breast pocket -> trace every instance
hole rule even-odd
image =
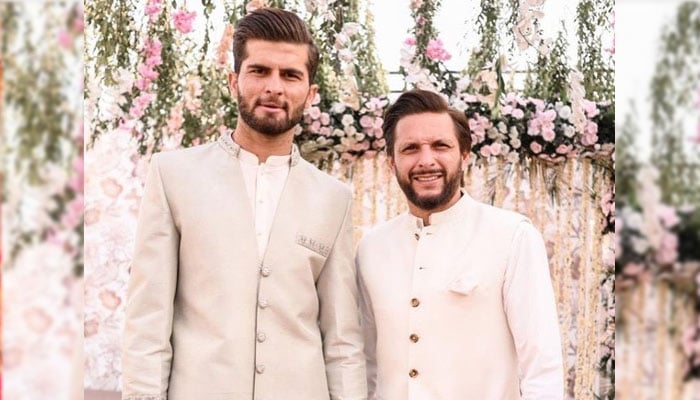
[[[304,255],[315,281],[316,281],[331,250],[331,245],[328,243],[310,235],[299,232],[296,235],[295,241],[298,246],[298,248]]]
[[[479,288],[480,284],[478,277],[474,273],[468,272],[470,273],[464,273],[455,278],[448,283],[447,287],[448,291],[455,295],[462,296],[470,296]]]

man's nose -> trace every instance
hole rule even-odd
[[[432,150],[428,145],[423,147],[422,146],[418,155],[418,165],[422,167],[427,167],[435,165],[435,156]]]
[[[282,95],[283,90],[282,80],[278,73],[273,73],[268,75],[265,84],[265,91],[269,93],[277,95]]]

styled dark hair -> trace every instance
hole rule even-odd
[[[308,45],[308,57],[307,66],[310,83],[314,81],[319,61],[319,51],[307,26],[297,15],[291,12],[275,8],[260,8],[248,14],[236,23],[233,40],[234,72],[239,73],[242,62],[247,57],[246,46],[247,41],[255,39],[278,42],[283,42]]]
[[[413,89],[402,94],[385,112],[383,126],[382,126],[386,144],[387,153],[390,157],[394,157],[395,129],[400,119],[409,115],[424,113],[447,113],[451,118],[454,124],[459,145],[460,152],[463,153],[471,151],[471,133],[469,127],[468,121],[464,113],[457,110],[449,106],[446,100],[440,95],[431,91],[417,89]]]

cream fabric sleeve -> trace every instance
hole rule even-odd
[[[505,312],[514,341],[518,359],[518,366],[521,382],[522,400],[562,400],[564,393],[564,380],[562,359],[561,340],[554,294],[549,271],[547,254],[542,236],[531,223],[524,221],[517,227],[511,244],[503,291]]]
[[[134,257],[132,262],[126,306],[125,326],[123,340],[122,379],[122,399],[127,400],[138,400],[143,399],[166,400],[172,359],[171,339],[174,301],[177,280],[178,260],[178,252],[180,236],[172,215],[161,176],[158,153],[152,159],[141,204]]]
[[[320,328],[323,339],[324,355],[330,396],[331,400],[363,400],[367,398],[365,363],[363,351],[363,341],[360,327],[358,305],[358,295],[356,279],[356,272],[353,260],[353,251],[352,204],[351,197],[348,193],[343,222],[317,282],[317,288],[320,308],[319,315]]]

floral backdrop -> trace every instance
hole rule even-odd
[[[559,307],[566,364],[567,399],[614,398],[614,316],[612,236],[614,221],[613,161],[614,139],[612,0],[584,0],[577,2],[574,31],[578,30],[576,62],[571,60],[568,38],[563,32],[550,38],[540,27],[545,17],[543,0],[469,2],[464,8],[465,18],[474,17],[476,50],[470,50],[458,72],[446,66],[459,50],[448,47],[435,21],[441,1],[415,0],[405,3],[413,23],[402,42],[396,44],[401,85],[390,88],[376,49],[373,7],[368,1],[288,1],[166,2],[158,0],[106,2],[97,0],[86,3],[86,74],[85,97],[87,151],[85,155],[85,352],[85,385],[90,389],[119,390],[120,344],[124,303],[136,218],[150,154],[203,143],[235,128],[237,109],[226,88],[225,77],[231,65],[231,40],[234,21],[257,7],[276,6],[296,11],[308,22],[322,50],[318,81],[320,90],[295,136],[305,158],[352,186],[355,194],[356,240],[367,228],[406,209],[404,200],[385,164],[382,114],[400,89],[418,87],[439,92],[468,116],[473,135],[473,162],[466,174],[468,189],[478,198],[528,214],[545,234]]]
[[[397,89],[419,87],[438,91],[468,116],[474,139],[473,162],[466,174],[469,190],[478,198],[528,214],[545,235],[559,310],[566,365],[567,399],[614,398],[615,348],[613,233],[615,211],[614,170],[614,53],[612,0],[581,0],[575,3],[574,36],[545,34],[541,27],[546,18],[544,0],[473,1],[464,7],[466,17],[473,17],[476,48],[469,50],[456,71],[445,64],[458,58],[434,21],[442,2],[413,0],[405,4],[413,22],[404,40],[396,44],[401,84],[390,89],[375,47],[374,18],[371,3],[344,0],[187,2],[154,0],[132,1],[85,1],[85,19],[79,5],[51,4],[39,13],[21,5],[3,5],[4,105],[17,116],[7,148],[7,192],[3,199],[3,245],[9,261],[4,264],[6,296],[11,287],[17,303],[4,303],[5,323],[19,326],[2,343],[10,398],[55,398],[70,386],[71,367],[37,377],[29,371],[52,370],[76,359],[76,322],[84,314],[85,386],[90,389],[119,390],[120,344],[126,285],[143,180],[150,154],[207,142],[235,127],[237,108],[226,89],[225,77],[230,67],[232,27],[236,20],[257,7],[280,6],[296,11],[308,21],[324,55],[318,77],[321,91],[297,132],[297,141],[305,157],[352,186],[355,196],[357,239],[372,225],[405,210],[401,193],[385,166],[382,114]],[[84,75],[85,130],[75,90]],[[35,40],[29,29],[42,30],[44,40]],[[75,61],[84,50],[85,69]]]
[[[83,263],[83,124],[81,87],[83,78],[81,67],[84,25],[82,5],[78,4],[53,3],[29,6],[5,2],[0,5],[0,29],[2,33],[2,139],[0,143],[2,156],[2,268],[3,282],[2,320],[3,397],[9,399],[75,399],[82,391],[82,359]]]
[[[621,398],[644,399],[700,399],[700,321],[698,314],[700,306],[700,178],[700,70],[696,61],[700,53],[700,5],[696,2],[681,2],[659,34],[659,47],[653,74],[649,83],[650,93],[651,153],[648,158],[641,156],[640,124],[644,121],[635,111],[623,117],[618,128],[616,184],[618,216],[615,226],[616,255],[615,268],[618,304],[617,313],[617,350],[623,366],[619,372],[617,390]]]

